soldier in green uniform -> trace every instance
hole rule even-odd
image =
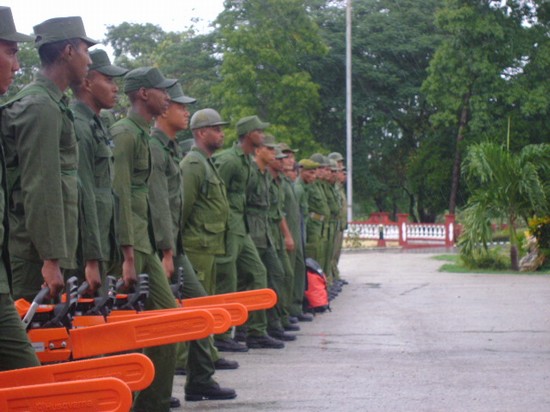
[[[277,293],[278,300],[275,306],[267,311],[268,321],[267,333],[274,338],[286,341],[296,340],[296,335],[286,334],[283,327],[285,297],[284,284],[286,275],[285,270],[277,252],[277,244],[284,249],[282,237],[277,229],[283,217],[280,202],[281,193],[278,186],[274,182],[267,165],[275,161],[277,145],[273,136],[265,134],[265,139],[262,145],[256,149],[254,165],[247,191],[246,207],[247,212],[246,217],[251,237],[258,251],[260,257],[267,271],[268,286]]]
[[[149,285],[150,293],[146,303],[146,309],[176,308],[175,299],[169,285],[169,273],[166,273],[154,247],[154,242],[150,235],[151,224],[148,188],[148,179],[151,172],[149,141],[149,131],[153,118],[162,114],[168,108],[169,100],[166,89],[176,83],[176,79],[166,79],[157,68],[143,67],[132,70],[125,76],[124,91],[128,96],[131,104],[127,117],[116,122],[110,129],[114,144],[114,174],[113,187],[119,199],[120,209],[120,220],[118,228],[118,235],[123,255],[122,274],[126,287],[135,282],[137,273],[147,273],[149,277]],[[153,411],[165,412],[169,411],[175,367],[175,345],[165,345],[145,349],[144,353],[152,360],[155,367],[155,378],[151,385],[136,396],[134,403],[134,412]]]
[[[11,294],[11,271],[9,259],[7,239],[8,235],[8,218],[6,205],[7,189],[5,170],[4,152],[0,144],[0,210],[2,221],[0,228],[0,248],[1,252],[0,267],[0,370],[8,370],[29,367],[39,366],[39,362],[29,340],[20,318],[14,306]],[[18,42],[29,42],[34,38],[17,32],[15,26],[10,7],[0,7],[0,95],[5,94],[12,82],[14,73],[20,68],[17,56],[18,48]]]
[[[288,252],[289,261],[294,270],[294,281],[291,290],[289,306],[289,312],[291,321],[295,319],[299,321],[312,321],[313,317],[309,314],[303,314],[303,299],[306,282],[306,270],[304,252],[304,223],[303,216],[298,197],[294,183],[297,178],[297,164],[295,158],[296,150],[291,149],[286,143],[280,143],[281,151],[288,156],[282,159],[284,168],[281,180],[285,195],[284,209],[288,226],[292,234],[294,240],[295,246],[294,250]]]
[[[344,232],[347,227],[347,198],[345,190],[346,178],[345,168],[343,164],[344,158],[339,152],[333,152],[327,157],[336,161],[338,166],[338,170],[336,174],[336,179],[335,188],[339,195],[341,208],[340,207],[338,232],[336,233],[334,252],[332,259],[333,276],[340,282],[346,284],[345,280],[341,279],[338,264],[340,258],[344,236]]]
[[[114,220],[114,196],[112,188],[112,166],[113,160],[110,134],[100,117],[100,110],[114,108],[119,90],[113,78],[125,75],[129,70],[111,64],[109,58],[104,50],[97,49],[90,52],[92,62],[87,76],[82,83],[72,87],[76,99],[71,106],[74,116],[75,129],[79,151],[78,174],[80,189],[80,206],[79,221],[81,265],[85,262],[85,276],[93,291],[97,288],[106,274],[109,263],[115,260],[113,255],[116,251]]]
[[[152,168],[149,184],[149,199],[156,250],[162,254],[162,263],[167,273],[173,273],[175,268],[182,267],[184,276],[183,283],[183,298],[207,296],[207,293],[198,279],[194,269],[184,252],[182,243],[183,211],[183,181],[179,166],[181,155],[176,138],[177,132],[188,128],[189,114],[187,105],[195,102],[195,99],[185,96],[180,85],[177,83],[168,89],[170,103],[166,111],[156,118],[155,126],[152,130],[150,144]],[[213,378],[216,366],[226,368],[238,368],[238,363],[220,358],[214,347],[210,345],[209,339],[205,338],[180,345],[178,351],[188,352],[183,365],[187,370],[186,389],[186,400],[231,399],[237,395],[233,389],[221,388]],[[172,218],[166,219],[168,213]]]
[[[34,81],[17,94],[7,105],[2,114],[2,133],[5,147],[7,174],[9,187],[10,253],[13,272],[13,297],[32,300],[44,282],[50,289],[51,297],[57,296],[64,285],[62,270],[76,270],[76,253],[78,234],[78,198],[77,175],[78,153],[72,113],[68,106],[68,99],[64,92],[69,86],[81,83],[88,72],[88,66],[91,62],[87,49],[96,42],[87,37],[80,17],[53,18],[33,27],[36,37],[35,44],[38,50],[42,66]]]
[[[323,182],[323,188],[325,191],[330,211],[330,216],[328,222],[329,226],[327,244],[327,249],[324,269],[327,275],[327,280],[329,285],[332,285],[334,281],[332,259],[334,252],[336,237],[339,230],[340,212],[341,208],[340,195],[335,188],[336,176],[338,170],[337,161],[325,158],[329,166],[325,171]]]
[[[263,130],[268,127],[269,123],[262,122],[257,116],[247,116],[237,122],[238,142],[231,147],[214,155],[214,163],[225,185],[230,208],[226,238],[226,250],[225,255],[216,258],[216,293],[225,293],[234,292],[238,290],[259,289],[267,287],[267,273],[249,233],[245,216],[248,212],[246,208],[246,192],[250,179],[252,164],[251,153],[263,144],[264,134]],[[247,334],[246,338],[247,346],[251,348],[284,348],[284,343],[267,335],[267,321],[266,312],[262,310],[251,313],[247,325]],[[237,351],[247,351],[246,346],[237,343],[226,334],[216,337],[216,345],[220,350]]]
[[[285,331],[300,331],[299,326],[293,323],[297,323],[297,319],[291,319],[290,312],[291,297],[293,293],[294,285],[294,260],[291,264],[289,253],[294,253],[297,247],[295,239],[290,229],[287,218],[286,208],[288,200],[287,196],[293,197],[294,195],[291,185],[285,180],[286,178],[283,173],[284,167],[284,160],[289,156],[283,152],[278,144],[275,149],[275,158],[269,163],[267,167],[272,177],[270,187],[270,224],[278,257],[284,272],[284,278],[281,287],[282,298],[281,301],[281,323]]]

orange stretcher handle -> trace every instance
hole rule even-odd
[[[0,372],[0,388],[11,388],[23,386],[102,378],[107,377],[115,377],[123,381],[132,392],[144,389],[150,385],[154,377],[155,371],[151,360],[145,355],[138,353],[128,354],[68,362]]]
[[[277,301],[277,295],[272,289],[267,288],[261,289],[246,291],[223,294],[207,296],[203,297],[186,299],[182,300],[182,304],[184,308],[189,308],[207,305],[216,305],[226,303],[241,303],[250,311],[273,308]]]
[[[66,411],[93,412],[128,412],[132,404],[132,393],[126,384],[117,378],[101,378],[67,382],[53,383],[4,389],[0,389],[0,410],[4,412],[45,411]]]
[[[214,325],[214,318],[207,310],[191,310],[160,314],[152,316],[142,316],[135,319],[69,330],[72,346],[72,354],[74,359],[80,359],[105,354],[175,343],[185,341],[201,339],[206,337],[213,333]]]

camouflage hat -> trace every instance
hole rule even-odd
[[[254,130],[263,130],[267,128],[270,124],[266,122],[261,121],[258,116],[254,115],[255,116],[249,116],[242,118],[238,121],[236,125],[237,131],[237,135],[240,136],[245,135],[250,132]]]
[[[117,77],[125,75],[129,70],[118,66],[112,65],[109,58],[107,54],[104,50],[96,49],[89,52],[92,63],[89,67],[89,71],[95,70],[107,76],[113,77]]]
[[[192,130],[201,128],[206,127],[219,126],[223,126],[229,124],[229,122],[223,121],[220,115],[216,110],[210,108],[206,108],[196,111],[191,118],[190,123],[190,127]]]
[[[289,145],[286,143],[280,143],[280,147],[283,152],[291,152],[296,153],[300,150],[298,149],[291,149]]]
[[[185,95],[183,92],[181,85],[179,83],[175,83],[175,84],[167,89],[167,91],[169,95],[171,101],[182,104],[192,104],[196,102],[196,99]]]
[[[312,155],[311,154],[310,159],[319,164],[319,167],[324,167],[329,166],[325,156],[319,153],[316,153]]]
[[[140,68],[134,69],[127,73],[124,79],[125,80],[124,87],[124,92],[126,93],[144,88],[166,89],[174,85],[178,81],[175,79],[166,79],[157,67],[140,67]]]
[[[287,158],[288,156],[288,154],[284,153],[281,149],[280,145],[276,145],[275,148],[276,153],[275,157],[276,159],[280,159]]]
[[[35,39],[31,36],[16,32],[16,29],[11,9],[8,7],[0,6],[0,40],[10,41],[17,42],[29,42]]]
[[[45,44],[76,38],[80,39],[89,45],[90,47],[98,43],[97,41],[87,37],[81,17],[77,16],[72,16],[70,17],[62,17],[49,19],[33,27],[34,33],[36,35],[35,42],[35,46],[38,48]]]
[[[338,162],[339,161],[343,161],[344,159],[342,155],[340,153],[336,152],[333,152],[328,155],[329,160],[330,159],[332,159]]]
[[[264,138],[263,145],[267,147],[276,149],[278,146],[278,145],[274,136],[270,134],[266,134]]]
[[[312,170],[316,169],[320,167],[320,164],[310,159],[302,159],[297,163],[305,170]]]

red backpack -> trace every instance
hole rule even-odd
[[[326,310],[330,310],[329,299],[326,276],[318,262],[310,258],[306,258],[307,282],[307,286],[304,295],[304,307],[306,311],[313,312],[325,312]]]

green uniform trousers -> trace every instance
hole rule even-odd
[[[341,254],[343,244],[344,236],[344,231],[339,228],[336,234],[334,250],[332,262],[332,272],[335,280],[340,280],[340,272],[338,266]]]
[[[336,232],[337,232],[337,227],[338,221],[331,220],[325,225],[328,226],[328,230],[326,234],[326,250],[322,264],[323,269],[327,277],[327,281],[328,285],[332,284],[334,279],[332,271],[332,259],[334,252]]]
[[[30,367],[41,366],[33,348],[30,343],[25,330],[22,325],[21,319],[14,306],[13,300],[9,294],[0,294],[0,371]]]
[[[278,299],[276,305],[272,308],[267,310],[267,315],[268,329],[276,330],[280,330],[283,328],[282,319],[284,313],[283,308],[283,302],[281,298],[283,294],[285,274],[284,269],[280,260],[274,247],[273,246],[265,248],[258,248],[258,251],[260,258],[267,270],[267,274],[268,286],[276,292]]]
[[[213,344],[212,338],[206,338],[177,344],[177,353],[176,368],[186,368],[186,387],[192,387],[209,386],[214,382],[212,377],[215,372],[214,362],[220,358],[217,350]],[[186,255],[180,255],[174,258],[174,265],[176,269],[182,266],[184,275],[183,282],[183,298],[191,298],[208,296],[202,284],[197,278],[194,268]]]
[[[12,271],[12,285],[13,297],[15,300],[23,298],[32,303],[32,301],[43,285],[44,281],[41,271],[43,264],[42,262],[32,262],[28,260],[11,255],[10,260]]]
[[[248,290],[262,289],[267,287],[267,272],[258,254],[258,252],[249,234],[243,236],[235,234],[229,230],[226,237],[226,254],[223,256],[216,257],[216,292],[219,294]],[[259,310],[257,311],[252,311],[246,324],[249,336],[265,336],[267,332],[267,319],[265,310]],[[230,331],[224,334],[216,335],[216,339],[226,339],[230,337]]]
[[[299,246],[293,252],[289,253],[289,258],[292,264],[294,261],[294,283],[292,292],[289,312],[291,316],[297,316],[302,314],[303,310],[303,300],[306,283],[306,270],[304,252],[303,247]]]
[[[288,326],[289,322],[288,318],[290,314],[290,310],[291,298],[293,293],[294,283],[294,267],[291,263],[287,252],[284,248],[280,248],[282,249],[277,250],[277,255],[283,269],[284,276],[282,282],[281,299],[281,318],[283,326]]]
[[[151,359],[155,368],[155,376],[151,385],[137,394],[134,403],[134,412],[169,412],[175,368],[176,344],[171,344],[143,349],[143,353]],[[149,296],[146,302],[146,310],[176,308],[176,302],[160,260],[157,255],[153,253],[149,254],[134,250],[134,257],[136,273],[147,273],[149,277]]]

